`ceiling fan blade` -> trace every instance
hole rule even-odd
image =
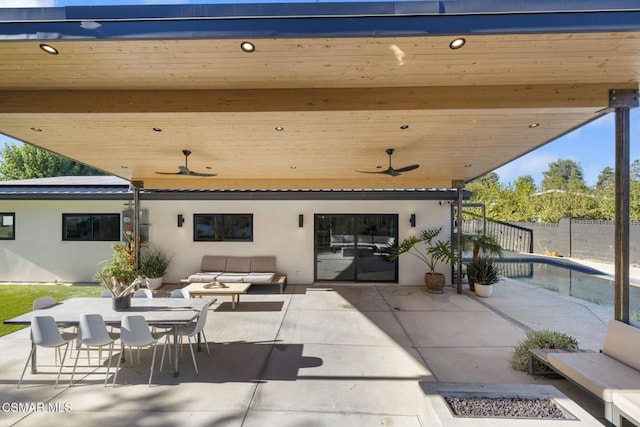
[[[356,172],[363,173],[374,174],[378,174],[387,173],[387,170],[377,171],[364,171],[356,170]]]
[[[193,176],[204,177],[208,177],[217,176],[217,174],[209,173],[201,173],[199,172],[189,171],[188,175]]]
[[[166,172],[155,172],[156,174],[171,175],[182,175],[189,176],[208,177],[217,176],[217,174],[207,173],[194,172],[188,169],[188,158],[192,151],[185,149],[181,151],[185,157],[185,166],[178,166],[179,171],[174,173]]]
[[[416,169],[420,167],[419,166],[418,164],[415,164],[400,168],[394,170],[400,173],[411,171]]]

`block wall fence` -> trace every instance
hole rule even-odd
[[[540,223],[518,222],[512,223],[519,226],[533,229],[533,252],[537,254],[543,254],[547,251],[556,251],[562,256],[610,263],[614,262],[614,241],[615,225],[614,221],[584,220],[565,218],[556,223]],[[630,221],[630,261],[632,265],[640,265],[640,221]]]

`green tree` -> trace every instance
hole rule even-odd
[[[630,219],[635,220],[640,220],[640,159],[635,159],[631,165],[630,170]]]
[[[28,144],[18,145],[5,144],[1,152],[2,160],[0,163],[0,180],[16,180],[47,177],[66,176],[104,175],[104,173],[88,166],[82,164]]]
[[[534,221],[538,218],[532,204],[531,199],[537,191],[537,187],[533,178],[530,174],[529,175],[521,176],[515,181],[513,192],[513,196],[515,208],[510,221]]]
[[[583,172],[580,164],[568,159],[560,159],[550,163],[547,171],[543,172],[542,189],[543,191],[552,190],[562,190],[581,191],[587,188],[584,181]]]
[[[615,172],[611,167],[607,166],[599,173],[596,185],[596,189],[602,189],[613,188],[615,184]]]

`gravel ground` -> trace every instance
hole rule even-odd
[[[566,419],[565,415],[555,403],[549,399],[502,398],[494,398],[474,397],[470,398],[450,397],[445,397],[445,399],[452,409],[455,415],[460,416],[491,417],[541,418],[547,418]]]

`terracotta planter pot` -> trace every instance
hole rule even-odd
[[[440,273],[426,273],[424,277],[424,281],[426,288],[427,292],[434,293],[443,293],[443,288],[444,290],[446,280],[444,275]]]

